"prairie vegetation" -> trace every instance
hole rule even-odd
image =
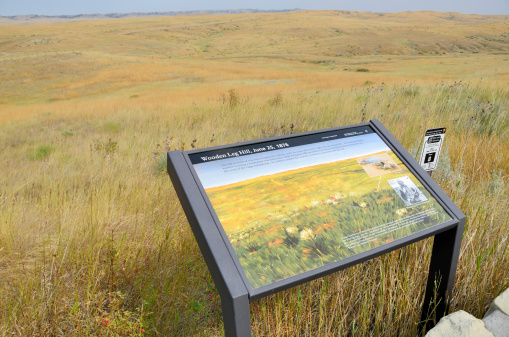
[[[451,310],[463,309],[481,318],[493,298],[509,286],[509,192],[507,187],[509,126],[509,68],[507,16],[482,16],[427,12],[393,14],[303,11],[287,13],[108,20],[29,26],[3,26],[0,32],[0,265],[0,336],[92,335],[97,336],[214,336],[223,334],[220,300],[165,170],[165,152],[172,149],[185,150],[379,119],[416,158],[425,128],[446,127],[445,147],[439,168],[432,176],[467,216]],[[426,240],[338,273],[250,303],[253,335],[302,336],[416,336],[432,240]]]

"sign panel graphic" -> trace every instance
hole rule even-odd
[[[249,145],[191,154],[189,158],[247,277],[253,288],[261,287],[346,258],[402,238],[425,229],[449,221],[451,217],[377,134],[368,126],[363,126]]]

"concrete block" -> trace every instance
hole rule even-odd
[[[425,337],[495,337],[489,330],[487,330],[483,321],[478,319],[464,311],[460,310],[442,318],[437,325],[426,334]]]
[[[509,288],[508,288],[496,298],[495,299],[492,303],[485,316],[486,317],[496,310],[498,310],[505,314],[505,315],[509,315]]]
[[[495,310],[483,319],[483,321],[487,329],[496,337],[509,337],[509,316],[505,314],[498,310]]]

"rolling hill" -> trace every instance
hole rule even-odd
[[[343,11],[294,11],[281,13],[253,13],[214,15],[191,15],[82,21],[41,25],[3,25],[0,36],[0,122],[31,115],[37,111],[64,109],[61,102],[110,102],[109,106],[138,106],[144,109],[147,104],[215,99],[230,88],[249,92],[254,96],[281,91],[342,88],[372,83],[404,83],[410,79],[427,81],[488,78],[500,81],[509,81],[509,35],[508,16],[486,16],[433,12],[371,13]]]

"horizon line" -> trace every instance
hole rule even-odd
[[[508,16],[509,14],[489,14],[463,13],[455,11],[420,10],[386,11],[346,10],[336,9],[304,9],[300,8],[286,9],[267,9],[245,8],[239,8],[235,9],[210,9],[188,10],[151,11],[146,12],[142,11],[95,13],[63,14],[24,14],[0,15],[0,18],[14,19],[19,18],[37,19],[38,18],[58,18],[73,19],[83,17],[96,17],[119,18],[123,18],[135,15],[140,16],[173,16],[191,14],[234,14],[267,13],[275,13],[299,11],[328,11],[345,12],[394,14],[405,13],[409,12],[412,13],[426,12],[441,13],[451,13],[465,15],[490,16]]]

